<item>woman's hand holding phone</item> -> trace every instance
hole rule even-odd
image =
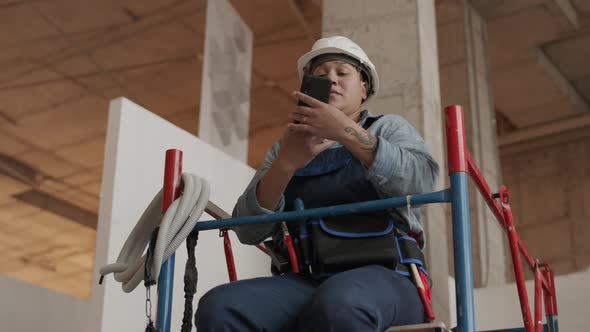
[[[300,123],[292,123],[288,125],[288,129],[307,134],[324,138],[328,140],[340,142],[346,134],[345,128],[355,126],[355,122],[334,106],[320,101],[314,98],[297,91],[293,93],[296,98],[309,106],[297,106],[294,112],[291,113],[291,119]]]

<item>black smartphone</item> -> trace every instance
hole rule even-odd
[[[328,78],[310,75],[304,75],[302,82],[300,91],[305,94],[325,103],[329,103],[332,81]],[[300,101],[299,100],[298,106],[310,106]]]

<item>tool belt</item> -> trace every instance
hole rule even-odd
[[[408,268],[404,264],[415,263],[418,268],[426,273],[426,267],[423,254],[414,239],[397,229],[394,222],[390,216],[378,215],[365,215],[351,214],[347,215],[321,218],[308,221],[306,230],[295,237],[295,245],[300,266],[300,271],[306,271],[311,274],[328,273],[335,273],[369,265],[380,265],[396,271],[404,275],[410,276]],[[264,243],[269,250],[273,264],[271,268],[274,274],[287,273],[291,270],[287,252],[283,245],[275,236],[274,241],[268,241]]]

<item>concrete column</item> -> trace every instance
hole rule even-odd
[[[323,36],[343,35],[351,38],[363,48],[375,64],[380,76],[381,87],[378,96],[367,107],[375,114],[399,114],[409,120],[421,133],[434,156],[441,166],[441,178],[446,177],[446,163],[444,158],[442,113],[440,99],[434,1],[386,0],[363,1],[353,0],[323,0]],[[448,246],[444,207],[440,204],[425,207],[424,223],[426,227],[427,258],[434,283],[433,294],[434,309],[438,320],[449,322],[448,259]]]
[[[473,158],[479,167],[492,190],[497,191],[501,182],[498,146],[496,140],[496,123],[489,78],[486,23],[466,0],[437,0],[437,23],[442,105],[459,104],[464,105],[468,145]],[[507,272],[506,255],[508,251],[506,236],[483,199],[471,183],[470,188],[470,201],[473,249],[474,287],[484,287],[506,283]]]

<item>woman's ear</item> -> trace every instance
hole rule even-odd
[[[368,84],[365,80],[361,81],[362,88],[363,92],[363,101],[367,99],[368,95],[367,97],[368,91],[367,93],[368,89]]]

